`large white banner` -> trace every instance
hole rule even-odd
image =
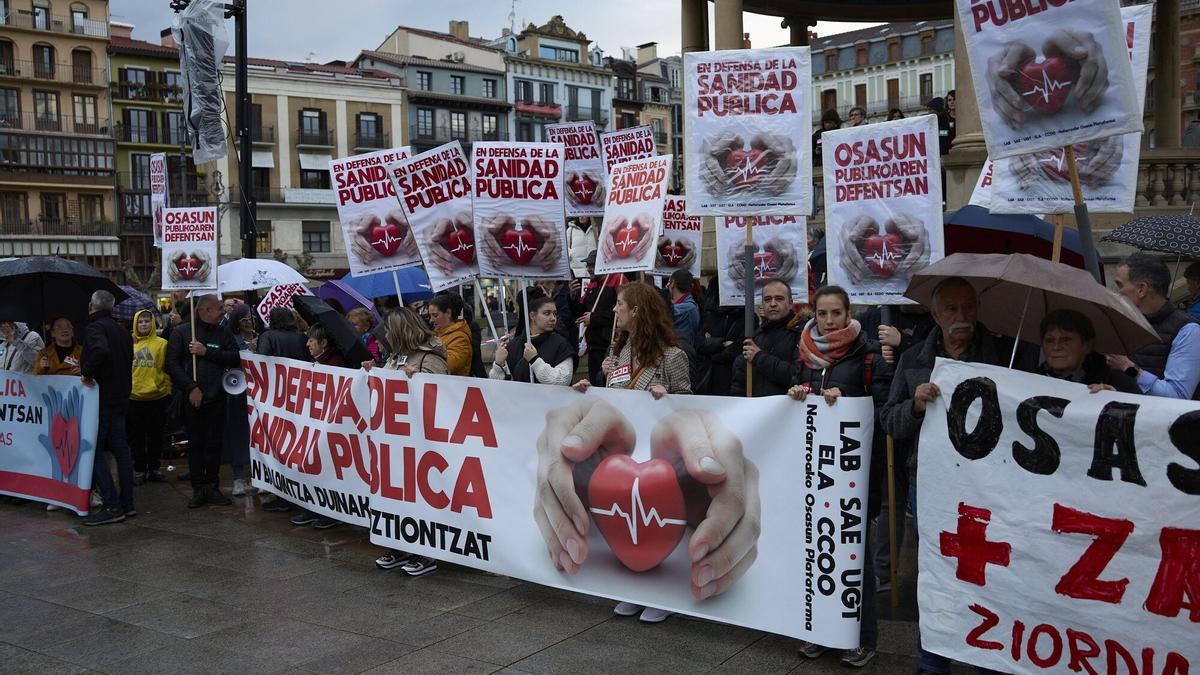
[[[724,306],[744,306],[746,287],[753,289],[756,304],[761,302],[762,288],[771,279],[781,279],[790,285],[793,303],[805,303],[808,299],[808,284],[807,263],[808,257],[806,220],[799,216],[763,216],[759,217],[722,217],[716,219],[716,238],[720,304]],[[752,224],[754,252],[752,269],[746,271],[744,262],[745,228]]]
[[[571,217],[603,216],[607,171],[601,154],[599,136],[592,121],[545,125],[544,129],[548,141],[552,143],[562,143],[565,148],[564,173],[564,194],[566,201],[566,216]]]
[[[812,212],[811,101],[811,54],[807,46],[684,53],[685,176],[691,213],[707,215],[772,215],[805,214]]]
[[[912,275],[944,257],[943,214],[937,119],[933,114],[824,132],[823,170],[830,283],[844,286],[854,304],[908,304],[903,295]]]
[[[663,225],[661,235],[658,239],[655,265],[652,274],[663,276],[669,276],[679,269],[686,269],[695,277],[699,278],[701,267],[702,235],[702,217],[688,215],[687,210],[686,198],[682,196],[668,195],[664,202],[662,221]]]
[[[919,584],[922,647],[957,660],[1005,672],[1030,673],[1185,673],[1200,663],[1200,438],[1200,403],[1106,392],[1091,394],[1081,385],[986,365],[939,360],[931,377],[942,393],[927,409],[921,433],[918,472]]]
[[[358,276],[410,267],[422,264],[415,238],[401,208],[393,182],[388,175],[385,164],[407,158],[410,154],[408,145],[329,161],[330,173],[351,274]]]
[[[761,400],[672,395],[655,402],[648,393],[594,388],[584,396],[564,387],[404,373],[376,368],[369,373],[246,355],[254,485],[346,522],[369,526],[372,543],[554,587],[643,604],[844,648],[856,647],[859,637],[866,496],[873,416],[870,398],[843,398],[833,407],[818,399],[803,404],[781,396]],[[721,470],[706,470],[712,460]]]
[[[1064,148],[1059,148],[1032,154],[1015,156],[997,160],[990,209],[993,213],[1074,213],[1074,200]],[[1133,212],[1142,138],[1141,132],[1076,143],[1074,149],[1084,199],[1090,212]],[[1144,108],[1153,4],[1122,7],[1121,12],[1125,25],[1124,34],[1132,67],[1139,112]]]
[[[154,242],[156,246],[162,247],[163,241],[162,227],[163,223],[163,210],[169,206],[168,185],[168,177],[165,153],[155,153],[150,155],[150,196]],[[186,176],[181,177],[186,180]]]
[[[163,212],[162,261],[161,288],[165,290],[214,290],[218,289],[217,278],[218,256],[218,212],[216,207],[197,207],[193,208],[165,208]]]
[[[1141,110],[1137,100],[1118,0],[1047,0],[1016,2],[1004,0],[956,0],[978,103],[981,124],[990,156],[996,159],[1057,148],[1111,136],[1142,131]]]
[[[563,145],[555,143],[476,142],[473,147],[473,159],[475,198],[474,219],[480,250],[479,263],[481,276],[526,279],[567,279],[571,277],[566,242],[563,197]]]
[[[471,168],[459,142],[456,140],[412,157],[396,157],[383,163],[399,198],[402,210],[424,262],[424,266],[434,292],[454,287],[478,276],[477,250],[472,208]]]
[[[673,155],[664,155],[620,163],[612,167],[604,216],[598,237],[596,274],[606,274],[653,270],[656,262],[657,248],[662,231],[663,210],[673,165]]]

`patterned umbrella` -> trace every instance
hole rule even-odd
[[[1149,250],[1196,258],[1200,258],[1200,219],[1184,214],[1156,214],[1137,218],[1117,227],[1101,240],[1127,244],[1145,250]]]
[[[128,285],[121,285],[120,288],[127,293],[129,297],[115,305],[112,313],[114,318],[131,321],[136,313],[142,310],[149,310],[158,316],[158,309],[154,300],[145,294]]]

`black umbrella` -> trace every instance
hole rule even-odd
[[[293,297],[293,308],[310,324],[320,323],[324,328],[331,342],[344,356],[347,366],[357,368],[364,361],[372,360],[372,356],[350,322],[322,299],[315,296],[304,296],[298,295]]]
[[[1102,238],[1102,241],[1124,243],[1141,249],[1168,253],[1187,257],[1200,258],[1200,219],[1184,214],[1157,214],[1136,218],[1118,227]]]
[[[26,322],[33,326],[40,326],[51,317],[63,316],[80,323],[88,317],[87,307],[93,293],[98,290],[108,290],[118,302],[128,298],[127,294],[105,275],[86,264],[53,256],[30,256],[0,261],[0,320],[13,320]]]

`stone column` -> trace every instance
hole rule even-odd
[[[709,50],[708,19],[708,0],[681,0],[681,52],[704,51]]]
[[[956,136],[950,152],[947,156],[942,157],[942,164],[945,175],[945,192],[946,208],[947,212],[956,210],[968,202],[987,156],[986,148],[980,122],[978,105],[958,15],[955,11],[955,44],[954,57],[956,101]]]
[[[1180,0],[1158,0],[1155,10],[1154,24],[1155,46],[1154,59],[1155,86],[1154,133],[1156,148],[1175,148],[1181,146],[1181,127],[1180,112],[1182,108],[1179,82],[1180,74]]]
[[[742,0],[715,0],[715,43],[716,49],[742,49],[744,37],[742,15]]]
[[[789,28],[790,32],[789,46],[807,46],[810,44],[809,39],[809,27],[815,24],[811,19],[805,17],[789,16],[784,21],[785,25]]]

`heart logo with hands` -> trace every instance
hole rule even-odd
[[[1022,129],[1030,112],[1045,116],[1055,115],[1066,109],[1068,100],[1074,100],[1080,111],[1088,115],[1100,106],[1109,88],[1107,60],[1100,44],[1091,32],[1074,28],[1060,28],[1051,33],[1041,44],[1041,59],[1031,46],[1017,40],[1008,41],[988,57],[984,75],[994,111],[1000,120],[1013,129]]]
[[[882,229],[874,218],[864,215],[855,216],[842,224],[838,231],[839,250],[838,263],[851,282],[856,284],[866,279],[887,280],[897,275],[910,276],[928,264],[930,252],[928,235],[921,221],[909,214],[897,212],[889,216]]]

